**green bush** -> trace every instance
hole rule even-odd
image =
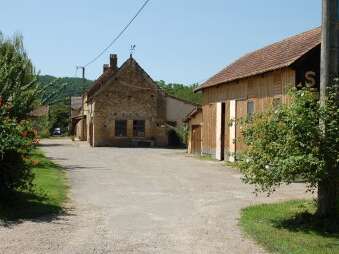
[[[19,190],[29,190],[32,186],[33,176],[30,169],[26,162],[26,158],[29,154],[34,144],[34,133],[30,132],[28,124],[25,122],[19,124],[3,115],[0,115],[0,194],[1,198],[7,197],[13,192]]]
[[[321,184],[328,182],[333,183],[333,178],[338,175],[339,161],[339,116],[338,101],[336,88],[333,88],[328,94],[326,102],[322,106],[319,102],[315,94],[306,90],[291,92],[292,102],[287,105],[282,105],[278,108],[272,109],[267,112],[257,114],[250,119],[247,119],[242,127],[242,131],[246,145],[248,146],[247,151],[241,156],[239,165],[244,175],[243,180],[247,183],[256,185],[256,191],[262,191],[270,193],[277,187],[284,183],[289,184],[301,178],[307,183],[310,190],[313,190]],[[335,194],[332,198],[332,204],[335,204]]]

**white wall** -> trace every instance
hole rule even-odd
[[[176,99],[172,97],[166,96],[166,120],[169,121],[175,121],[178,123],[182,123],[183,119],[196,107],[193,104],[187,103],[178,99]]]

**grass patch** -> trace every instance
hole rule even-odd
[[[225,161],[224,164],[226,167],[230,167],[234,169],[240,170],[239,164],[236,160],[235,162]]]
[[[330,254],[339,253],[339,222],[337,216],[337,221],[332,221],[320,220],[314,215],[316,208],[313,201],[298,200],[296,201],[290,201],[282,203],[257,205],[243,209],[241,215],[240,224],[243,230],[260,244],[273,253],[278,253],[289,254],[293,253],[302,254]]]
[[[212,155],[206,154],[202,154],[204,155],[197,155],[197,158],[201,160],[208,161],[216,161],[216,160]]]
[[[67,189],[66,178],[64,170],[59,166],[47,159],[45,155],[40,150],[36,149],[33,153],[31,158],[32,162],[30,166],[32,167],[32,172],[34,173],[33,190],[30,192],[20,192],[14,193],[10,200],[5,203],[7,204],[0,204],[0,220],[9,221],[14,221],[22,219],[36,219],[42,216],[52,215],[56,215],[63,211],[62,206],[67,196]]]

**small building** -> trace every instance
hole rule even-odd
[[[195,108],[188,114],[184,120],[184,121],[187,125],[188,134],[187,141],[187,149],[188,153],[195,154],[201,154],[202,148],[202,125],[203,121],[202,114],[202,109],[200,106]]]
[[[110,57],[110,64],[103,65],[103,73],[86,92],[82,97],[82,108],[80,114],[72,117],[73,127],[75,131],[75,136],[82,140],[86,140],[93,146],[166,146],[171,144],[172,133],[172,129],[177,126],[181,125],[184,118],[195,106],[194,104],[167,94],[160,88],[135,60],[132,56],[128,59],[119,68],[117,65],[117,55],[113,54]]]
[[[202,144],[201,153],[211,155],[219,160],[224,160],[234,161],[236,153],[240,153],[245,149],[244,144],[241,140],[241,131],[239,126],[235,124],[233,120],[250,115],[254,113],[263,111],[279,103],[288,103],[289,99],[287,94],[290,88],[295,87],[300,88],[305,86],[316,91],[319,89],[320,71],[320,53],[321,31],[320,27],[312,30],[293,36],[248,54],[242,57],[216,74],[199,87],[195,92],[202,92],[203,96],[202,114],[203,116],[201,136]]]

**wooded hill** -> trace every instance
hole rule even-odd
[[[51,104],[56,101],[61,101],[68,97],[73,96],[81,96],[85,92],[87,88],[93,84],[93,81],[85,79],[73,77],[69,77],[57,78],[53,76],[47,75],[42,75],[44,76],[39,76],[39,80],[42,84],[47,86],[51,84],[48,90],[48,95],[50,95],[50,98],[44,98],[47,100],[47,104]],[[197,89],[198,84],[188,85],[173,83],[167,83],[162,80],[156,82],[164,91],[170,95],[192,102],[199,104],[201,103],[202,94],[196,94],[193,92],[196,87]],[[51,95],[56,94],[53,96]]]

